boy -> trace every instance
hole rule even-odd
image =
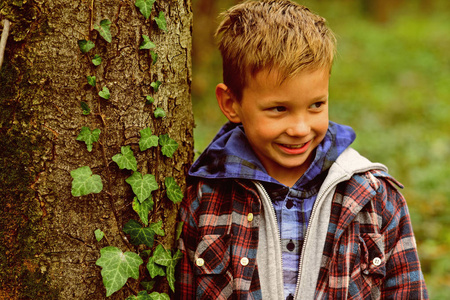
[[[223,60],[223,82],[216,87],[216,99],[228,121],[190,170],[187,191],[180,213],[184,225],[179,247],[184,255],[178,267],[176,297],[182,299],[426,299],[427,292],[421,271],[406,203],[394,185],[400,185],[389,175],[384,165],[372,163],[349,147],[355,137],[353,129],[328,121],[328,84],[335,48],[335,39],[322,18],[312,13],[306,8],[288,0],[246,1],[226,11],[216,34]]]

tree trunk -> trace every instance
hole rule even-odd
[[[137,247],[127,242],[122,231],[123,226],[130,218],[139,219],[132,208],[133,192],[125,181],[133,171],[122,170],[110,159],[121,151],[121,146],[130,145],[137,159],[139,172],[154,175],[159,186],[152,194],[155,205],[149,216],[150,222],[162,220],[166,235],[155,242],[170,249],[174,246],[177,206],[167,199],[164,184],[165,177],[173,177],[183,190],[185,176],[193,158],[193,118],[190,97],[191,71],[191,40],[192,14],[190,0],[159,0],[154,3],[150,18],[146,19],[135,5],[135,0],[50,0],[2,0],[0,7],[1,17],[11,20],[11,30],[0,75],[0,198],[2,209],[0,220],[0,247],[1,299],[106,299],[100,266],[95,265],[102,247],[110,245],[125,251],[136,251]],[[82,166],[89,166],[94,174],[100,175],[103,183],[103,192],[74,198],[71,193],[72,178],[70,172]],[[180,145],[171,159],[162,154],[159,146],[144,151],[139,150],[139,131],[148,126],[156,136],[167,134]],[[85,143],[75,140],[83,126],[101,129],[100,139],[89,153]],[[108,299],[123,299],[141,289],[139,280],[129,279],[127,285]],[[103,18],[111,21],[112,42],[108,43],[94,28]],[[157,46],[151,49],[159,55],[154,65],[149,50],[139,50],[143,33]],[[160,12],[164,12],[167,22],[167,31],[161,30],[153,20]],[[87,53],[81,53],[78,40],[91,40],[96,46]],[[107,101],[97,94],[106,86],[110,91],[111,97]],[[105,232],[106,239],[97,242],[94,235],[96,228]],[[160,279],[155,286],[157,291],[168,291],[167,283]],[[154,118],[155,107],[163,108],[167,115],[163,118]],[[95,54],[101,55],[102,63],[96,67],[91,61]],[[80,102],[85,102],[92,111],[84,116]],[[87,76],[96,76],[96,87],[87,84]],[[159,89],[151,88],[151,82],[162,81]],[[156,99],[152,105],[145,100],[148,95]],[[141,280],[146,274],[145,265],[141,265]]]

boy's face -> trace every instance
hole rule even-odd
[[[279,84],[277,82],[278,74],[276,70],[259,72],[248,84],[244,89],[241,102],[233,101],[232,108],[236,114],[234,121],[242,122],[247,137],[254,151],[270,175],[281,183],[291,186],[304,174],[314,159],[315,150],[324,138],[328,128],[328,92],[329,70],[325,68],[316,70],[305,70]]]

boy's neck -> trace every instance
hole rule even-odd
[[[291,188],[295,185],[295,184],[303,175],[306,172],[313,161],[315,156],[315,150],[308,158],[308,159],[305,163],[298,167],[287,170],[284,170],[284,172],[276,173],[269,171],[271,170],[266,170],[271,177],[275,179],[282,184]]]

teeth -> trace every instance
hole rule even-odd
[[[282,146],[293,149],[297,149],[303,147],[306,143],[298,145],[287,145],[285,144]]]

